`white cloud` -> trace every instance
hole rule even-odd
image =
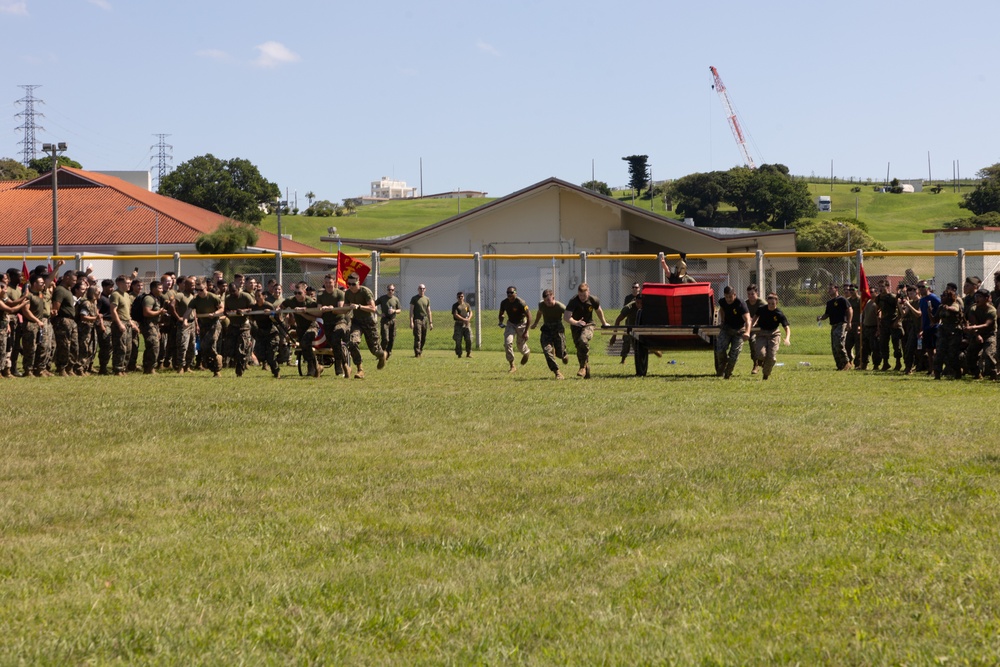
[[[480,39],[476,44],[477,48],[482,51],[496,57],[500,57],[500,52],[492,45]]]
[[[28,16],[27,3],[23,0],[0,0],[0,14],[6,14],[22,16]]]
[[[106,11],[110,11],[112,8],[110,2],[107,0],[88,0],[89,3],[94,5]]]
[[[256,66],[267,68],[273,68],[283,64],[300,61],[300,56],[290,50],[281,43],[272,41],[269,41],[255,47],[259,51],[259,55],[255,61],[253,61]]]

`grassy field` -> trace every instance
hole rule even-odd
[[[827,330],[802,325],[768,383],[750,375],[747,357],[729,382],[713,377],[709,350],[680,350],[651,361],[649,378],[635,378],[612,357],[596,356],[594,380],[553,381],[539,355],[510,376],[493,334],[489,349],[458,361],[450,351],[449,330],[431,332],[432,351],[414,360],[405,333],[387,367],[358,382],[325,376],[316,382],[291,373],[277,383],[255,368],[246,377],[177,376],[11,380],[0,476],[0,664],[595,664],[996,664],[1000,659],[1000,567],[995,550],[1000,534],[1000,455],[975,411],[956,407],[993,404],[995,386],[886,374],[836,373],[828,353],[803,354],[824,341]],[[52,396],[79,397],[68,407],[55,407]]]

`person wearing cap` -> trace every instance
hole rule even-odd
[[[603,326],[609,326],[602,309],[598,298],[590,294],[589,285],[585,282],[579,284],[576,295],[567,303],[563,320],[570,324],[573,339],[580,368],[577,375],[588,380],[591,376],[589,363],[590,343],[592,339],[595,325],[594,320],[595,313]]]
[[[377,360],[376,368],[380,370],[384,368],[387,360],[387,354],[380,346],[376,320],[376,310],[374,294],[368,288],[360,284],[359,276],[355,273],[351,273],[347,279],[348,286],[344,298],[344,306],[353,308],[348,349],[355,366],[354,379],[363,379],[365,375],[362,365],[363,360],[360,350],[361,337],[363,337],[370,352]]]
[[[937,334],[938,330],[937,315],[941,302],[941,298],[931,290],[929,284],[924,280],[917,282],[918,301],[921,314],[921,330],[918,343],[922,348],[928,376],[933,374],[934,360],[937,343]]]
[[[518,297],[516,287],[512,285],[507,287],[506,294],[507,298],[500,302],[498,314],[498,326],[504,328],[504,339],[505,357],[509,365],[509,373],[516,372],[514,352],[515,344],[521,354],[521,366],[529,361],[530,351],[528,344],[529,330],[531,323],[531,314],[530,309],[524,300]]]
[[[541,324],[540,344],[549,370],[553,372],[557,381],[565,378],[560,370],[556,360],[561,360],[563,364],[568,363],[568,355],[566,351],[565,331],[563,323],[563,317],[567,307],[556,300],[552,289],[545,289],[542,293],[542,300],[538,305],[538,309],[531,326],[532,330]]]
[[[751,317],[745,303],[736,297],[735,291],[731,285],[727,285],[724,289],[724,297],[718,301],[720,319],[719,324],[720,331],[716,338],[715,345],[715,361],[716,375],[727,379],[731,377],[744,343],[750,339],[751,325]]]
[[[410,299],[410,327],[413,333],[413,348],[415,357],[420,358],[425,344],[428,331],[433,329],[433,316],[430,302],[426,294],[426,287],[423,283],[418,286],[418,293]]]
[[[898,319],[899,315],[899,306],[896,294],[891,291],[891,282],[887,279],[882,279],[879,284],[879,292],[875,299],[879,311],[878,340],[880,355],[882,363],[881,369],[873,366],[873,370],[889,371],[890,342],[895,360],[895,370],[899,371],[902,367],[901,361],[902,355],[900,346],[901,330]]]
[[[751,325],[760,329],[755,341],[758,348],[757,355],[761,362],[762,379],[767,381],[775,365],[778,347],[782,341],[779,326],[784,330],[784,344],[790,347],[790,326],[786,316],[778,307],[778,297],[776,293],[769,293],[766,298],[766,307],[758,310]]]
[[[847,352],[849,362],[853,364],[856,368],[860,366],[861,322],[862,310],[857,285],[851,283],[843,285],[844,294],[852,308],[852,320],[849,325],[845,339],[845,348]]]
[[[965,279],[963,286],[963,310],[967,318],[971,309],[976,306],[975,295],[976,291],[981,287],[981,279],[977,276],[970,276]]]
[[[976,380],[984,376],[991,380],[997,380],[996,354],[997,310],[991,305],[989,292],[983,288],[979,288],[973,295],[975,306],[968,312],[965,331],[969,338],[966,354],[966,372]]]
[[[458,358],[462,358],[462,345],[464,341],[466,357],[471,358],[472,339],[471,338],[471,326],[472,312],[471,308],[465,299],[465,294],[462,290],[456,293],[457,300],[453,305],[451,310],[454,322],[453,339],[455,343],[455,352]]]
[[[831,348],[838,371],[849,370],[853,368],[852,363],[848,361],[845,346],[846,330],[853,318],[853,314],[850,304],[847,299],[839,294],[839,287],[835,284],[829,284],[828,293],[831,298],[827,301],[824,313],[817,317],[817,321],[829,320],[831,327]]]

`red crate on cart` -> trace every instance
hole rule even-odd
[[[715,297],[711,282],[673,284],[645,283],[642,288],[643,302],[642,325],[663,325],[683,327],[710,326],[714,325]]]

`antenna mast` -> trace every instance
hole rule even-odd
[[[725,110],[729,124],[746,166],[752,169],[756,169],[756,166],[747,148],[743,134],[734,108],[730,100],[717,69],[713,66],[709,66],[714,79],[714,87],[719,95]]]
[[[168,162],[173,156],[167,151],[174,147],[166,143],[166,137],[171,136],[168,134],[161,133],[153,135],[158,138],[158,143],[150,148],[157,148],[157,154],[149,159],[153,160],[157,160],[157,176],[156,191],[158,191],[163,178],[165,177],[170,169]]]

